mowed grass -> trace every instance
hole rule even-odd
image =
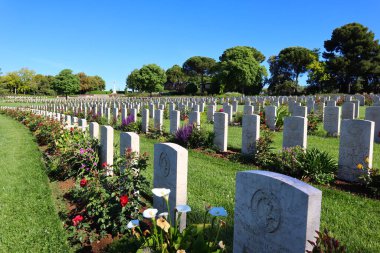
[[[322,202],[321,225],[322,229],[327,228],[343,243],[348,246],[349,252],[379,252],[380,246],[380,201],[366,198],[341,191],[322,186],[314,186],[322,190]],[[192,211],[188,216],[190,222],[201,223],[204,211],[204,205],[208,204],[225,207],[229,213],[227,230],[223,236],[226,241],[231,245],[233,236],[233,226],[235,195],[235,188],[236,172],[257,169],[256,167],[245,165],[206,155],[189,149],[188,182],[188,204],[192,207]],[[140,135],[140,148],[141,152],[148,152],[150,156],[149,166],[145,174],[151,183],[151,187],[153,187],[153,150],[156,140],[148,139],[144,135]],[[115,130],[115,143],[118,147],[120,132]]]
[[[38,148],[31,133],[22,125],[16,121],[3,115],[0,115],[0,252],[71,252],[66,240],[65,233],[54,206],[47,178]]]

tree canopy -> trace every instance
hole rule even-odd
[[[203,93],[205,89],[205,77],[211,77],[213,73],[214,67],[216,66],[216,62],[214,59],[207,57],[199,56],[195,56],[188,59],[184,62],[182,67],[184,72],[188,75],[193,77],[195,76],[200,78],[201,92]]]
[[[162,91],[164,88],[164,84],[167,80],[165,71],[162,68],[155,64],[148,64],[137,70],[132,71],[127,78],[127,88],[138,89],[144,92],[149,92],[149,93]],[[128,85],[133,85],[131,86]]]
[[[379,41],[375,39],[375,35],[366,27],[357,23],[350,23],[338,28],[334,29],[332,33],[331,39],[324,41],[325,52],[322,57],[326,59],[326,69],[332,80],[331,85],[335,85],[339,92],[353,93],[360,91],[364,88],[368,91],[380,91],[380,48]]]
[[[260,64],[265,58],[259,51],[253,48],[242,46],[226,49],[219,58],[220,60],[217,67],[217,82],[220,82],[224,88],[224,91],[238,91],[247,94],[258,94],[262,89],[264,85],[264,78],[267,74],[265,67]]]
[[[318,60],[318,50],[312,50],[302,47],[289,47],[281,50],[277,56],[271,56],[268,61],[271,76],[268,80],[269,86],[268,88],[271,93],[280,95],[287,94],[292,90],[297,91],[298,81],[300,76],[305,73],[309,70],[311,64]],[[284,83],[287,89],[279,88],[284,86]]]
[[[63,69],[59,74],[55,76],[54,84],[54,88],[57,92],[58,94],[62,94],[66,95],[78,93],[80,89],[80,80],[78,76],[74,74],[72,70],[68,69]]]

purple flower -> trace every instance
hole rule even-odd
[[[85,164],[81,164],[81,165],[82,170],[85,166]]]
[[[193,131],[193,126],[191,125],[186,125],[181,128],[178,129],[175,134],[175,138],[180,142],[186,144],[187,144],[188,141]]]
[[[127,118],[122,120],[122,126],[125,127],[129,125],[130,123],[135,122],[134,115],[132,114],[130,114]]]
[[[95,162],[94,161],[93,166],[97,166],[97,162]]]
[[[80,154],[84,154],[85,153],[85,149],[81,148],[80,149]]]

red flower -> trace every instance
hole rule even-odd
[[[107,166],[107,162],[103,162],[102,165],[103,168],[106,168]]]
[[[124,207],[129,201],[128,196],[124,195],[123,194],[120,198],[120,202],[122,207]]]
[[[83,220],[83,216],[79,215],[75,216],[72,220],[74,226],[76,226]]]
[[[224,109],[222,108],[218,110],[220,111],[218,112],[224,112]]]
[[[126,151],[127,153],[131,153],[132,151],[132,149],[128,147]]]
[[[73,132],[74,130],[74,128],[72,126],[70,129],[70,132]]]
[[[81,181],[80,179],[80,185],[81,187],[85,187],[87,183],[87,181],[84,177]]]

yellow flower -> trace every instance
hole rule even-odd
[[[369,157],[367,156],[365,159],[365,163],[367,163],[368,165],[369,161]]]
[[[177,250],[177,252],[175,253],[186,253],[186,251],[184,250]]]
[[[362,168],[363,170],[363,166],[360,162],[358,165],[357,163],[357,169],[361,170]]]

